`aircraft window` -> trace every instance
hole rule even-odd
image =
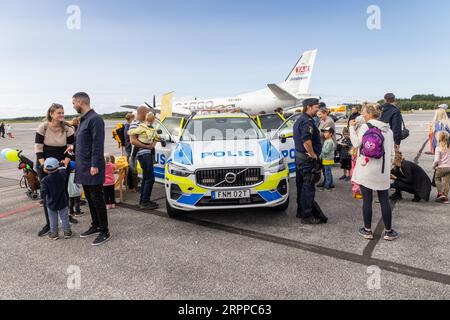
[[[227,140],[256,139],[260,139],[264,138],[264,135],[251,118],[210,118],[208,119],[199,119],[190,121],[185,129],[181,140],[186,141],[204,141]]]

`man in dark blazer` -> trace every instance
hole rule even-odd
[[[108,225],[107,211],[103,193],[103,187],[105,176],[104,143],[105,137],[105,125],[103,119],[91,108],[89,96],[83,92],[73,95],[73,107],[81,115],[80,124],[77,132],[75,150],[76,168],[75,179],[75,183],[83,185],[83,189],[91,212],[92,222],[90,229],[80,235],[81,238],[86,238],[97,235],[92,245],[96,246],[104,243],[110,239],[110,235]]]

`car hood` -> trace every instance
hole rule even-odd
[[[200,168],[244,167],[261,167],[278,160],[282,159],[279,151],[265,138],[260,140],[240,140],[208,141],[182,142],[178,143],[172,154],[172,160],[174,163],[189,167],[194,170]]]

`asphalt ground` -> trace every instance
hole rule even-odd
[[[44,222],[42,208],[26,197],[18,182],[20,173],[13,164],[0,160],[0,299],[375,299],[450,299],[450,206],[433,203],[413,203],[411,195],[404,195],[404,200],[394,203],[394,228],[402,235],[396,242],[386,242],[379,238],[383,229],[379,207],[375,203],[374,226],[377,238],[369,243],[357,235],[358,228],[362,225],[361,202],[352,199],[350,183],[337,181],[342,174],[338,166],[334,169],[337,191],[317,193],[317,200],[330,219],[327,225],[303,226],[295,216],[295,183],[291,183],[291,205],[285,213],[278,213],[268,210],[238,210],[189,213],[178,219],[170,219],[166,213],[163,187],[158,185],[152,197],[161,205],[157,211],[143,211],[136,208],[137,194],[127,194],[125,201],[118,209],[108,212],[112,237],[111,241],[100,247],[91,247],[92,239],[82,239],[77,236],[89,227],[90,219],[89,214],[80,218],[80,224],[73,226],[74,239],[53,241],[36,237]],[[406,123],[412,134],[401,147],[406,158],[417,162],[431,174],[432,156],[426,154],[427,124],[433,118],[431,113],[405,115]],[[23,149],[25,155],[33,156],[34,131],[37,124],[14,124],[15,140],[0,140],[0,149],[7,147]],[[107,134],[106,151],[117,154],[118,150],[113,140]],[[108,122],[108,132],[115,123]],[[80,282],[72,281],[78,273]]]

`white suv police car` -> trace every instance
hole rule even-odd
[[[167,211],[170,216],[174,216],[186,211],[217,209],[239,209],[261,207],[266,207],[281,211],[286,210],[289,204],[289,172],[287,163],[283,155],[261,131],[251,117],[243,113],[192,115],[178,141],[173,140],[167,136],[172,150],[165,166],[164,176],[167,199]],[[154,170],[158,171],[162,169],[156,168],[162,164],[161,161]],[[159,152],[159,162],[164,152]],[[161,179],[161,172],[158,172]]]

